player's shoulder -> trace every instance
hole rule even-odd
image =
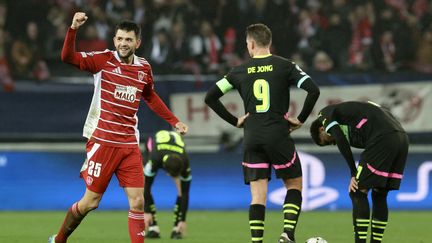
[[[141,64],[141,65],[150,67],[151,66],[149,62],[143,57],[136,56],[137,59],[139,64]]]
[[[284,66],[293,67],[297,64],[292,60],[281,56],[276,55],[272,55],[272,62],[276,63],[277,64],[283,65]]]
[[[114,51],[107,49],[106,49],[102,51],[101,51],[81,52],[83,56],[83,57],[100,56],[113,57],[114,55]]]

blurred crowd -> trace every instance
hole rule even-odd
[[[143,56],[151,63],[155,74],[193,74],[198,80],[202,74],[223,74],[231,67],[240,63],[248,57],[244,37],[245,27],[250,24],[260,22],[269,26],[273,32],[272,53],[293,59],[305,70],[323,72],[335,71],[339,72],[372,71],[394,72],[400,70],[413,70],[425,73],[432,73],[432,4],[430,0],[18,0],[0,0],[0,82],[6,90],[13,90],[13,80],[28,79],[40,81],[46,80],[53,76],[61,76],[65,66],[59,66],[61,50],[65,34],[70,25],[73,14],[77,11],[85,11],[90,18],[78,33],[77,50],[82,51],[104,50],[112,47],[113,28],[118,21],[125,19],[133,20],[143,27],[142,37],[143,43],[137,54]]]

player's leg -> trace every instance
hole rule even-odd
[[[118,167],[116,173],[120,186],[124,187],[125,192],[129,203],[128,226],[131,243],[140,243],[144,242],[145,229],[144,212],[144,194],[143,196],[144,188],[144,176],[141,153],[140,154],[139,148],[133,148],[131,149],[122,149],[123,154],[126,154]]]
[[[282,179],[287,190],[283,208],[284,221],[283,222],[283,232],[278,242],[295,242],[295,231],[301,211],[302,197],[302,175],[301,164],[293,142],[291,138],[287,137],[285,139],[278,141],[278,144],[273,144],[270,146],[266,147],[267,154],[271,158],[271,162],[276,174],[276,177]]]
[[[372,192],[372,201],[373,205],[372,214],[372,223],[371,230],[372,232],[371,243],[380,243],[383,239],[385,230],[388,220],[388,216],[389,212],[387,202],[388,190],[397,190],[399,189],[405,166],[408,152],[408,136],[404,133],[396,132],[398,133],[388,134],[386,137],[384,145],[387,146],[386,151],[390,152],[380,160],[387,166],[373,165],[383,171],[374,171],[382,176],[379,176],[386,178],[386,186],[383,188],[375,188]]]
[[[366,243],[368,230],[370,219],[370,210],[369,203],[367,195],[368,191],[366,190],[358,190],[355,192],[350,192],[350,196],[352,203],[353,207],[352,212],[353,224],[355,236],[355,243]]]
[[[56,237],[54,242],[66,242],[67,239],[78,226],[87,213],[97,208],[104,192],[111,178],[116,165],[116,153],[116,148],[104,146],[88,140],[86,147],[87,157],[81,169],[80,174],[86,184],[86,190],[84,195],[78,202],[74,203],[68,211],[63,223]]]
[[[387,225],[388,219],[388,209],[387,200],[388,190],[384,189],[372,189],[372,214],[371,233],[372,231],[371,239],[370,243],[380,243],[383,238],[385,229]]]
[[[264,231],[265,213],[265,208],[267,196],[268,179],[260,179],[250,182],[250,187],[252,199],[249,209],[249,222],[251,234],[251,239],[253,243],[259,243],[263,242]]]
[[[244,157],[242,165],[243,165],[244,178],[245,184],[250,184],[252,199],[249,209],[249,223],[251,235],[251,241],[254,243],[262,243],[264,235],[265,208],[267,196],[267,191],[268,181],[270,177],[270,168],[269,161],[261,147],[258,145],[249,145],[245,144],[245,148]]]
[[[69,209],[65,217],[64,221],[57,234],[54,242],[59,243],[66,242],[68,238],[72,233],[79,225],[88,212],[97,208],[101,199],[103,194],[93,192],[88,189],[86,189],[84,196],[77,202],[72,205]]]
[[[128,215],[128,226],[131,243],[140,243],[144,242],[145,229],[144,216],[144,201],[143,192],[144,188],[130,187],[125,187],[124,189],[126,193],[128,200],[130,209]]]
[[[284,231],[290,240],[295,241],[295,231],[301,211],[302,197],[301,193],[302,189],[302,177],[298,177],[291,179],[285,179],[284,182],[287,191],[283,206],[284,224]],[[280,241],[283,242],[285,241]]]

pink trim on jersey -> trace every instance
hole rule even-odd
[[[288,163],[281,165],[274,165],[273,163],[273,167],[276,169],[283,169],[288,168],[293,165],[296,159],[296,152],[295,150],[292,158],[291,161],[288,162]]]
[[[402,179],[404,175],[396,173],[391,173],[380,171],[374,168],[368,163],[367,162],[367,166],[370,171],[375,174],[383,177],[391,178]]]
[[[363,118],[356,126],[357,129],[360,129],[368,120],[369,119]]]
[[[269,163],[256,163],[254,164],[250,163],[242,162],[242,165],[249,168],[261,168],[261,169],[265,168],[269,168]]]

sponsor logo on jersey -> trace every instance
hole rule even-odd
[[[132,103],[134,102],[136,98],[136,94],[137,88],[133,86],[116,86],[116,88],[114,92],[114,98],[118,99],[119,100],[127,101]]]

